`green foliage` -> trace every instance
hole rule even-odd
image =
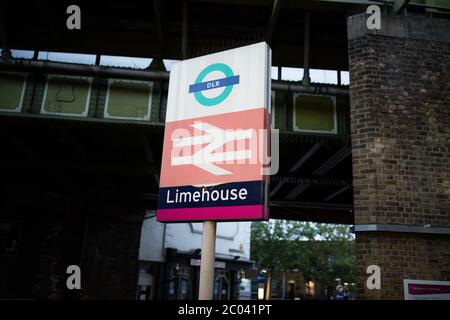
[[[296,269],[302,272],[307,280],[313,280],[325,285],[334,285],[335,278],[341,278],[343,282],[355,282],[356,274],[356,261],[354,251],[354,240],[346,225],[317,224],[308,222],[299,222],[279,220],[274,220],[267,222],[256,222],[252,223],[251,244],[251,257],[259,267],[275,271],[292,270]]]

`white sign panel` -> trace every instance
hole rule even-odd
[[[264,169],[266,156],[270,147],[267,134],[270,127],[270,103],[269,99],[270,87],[270,49],[266,43],[259,43],[183,61],[174,64],[170,74],[168,103],[167,107],[157,215],[158,221],[168,221],[173,222],[215,220],[223,221],[238,220],[262,220],[268,218],[267,205],[267,187],[268,179]]]

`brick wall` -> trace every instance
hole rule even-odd
[[[357,271],[358,277],[357,282],[358,298],[369,299],[403,299],[403,279],[437,280],[450,281],[450,236],[390,233],[370,233],[366,232],[356,234],[356,253],[358,261],[358,266]],[[367,267],[374,264],[380,266],[381,270],[381,290],[368,290],[366,286],[366,282],[369,275],[365,273]]]
[[[450,227],[450,41],[445,34],[450,34],[450,22],[422,17],[382,16],[382,30],[377,32],[368,31],[365,26],[365,17],[355,16],[348,20],[352,144],[355,224],[381,224],[388,225]],[[440,235],[359,232],[356,239],[357,256],[359,267],[359,291],[361,297],[403,299],[402,279],[450,280],[450,236]],[[366,278],[365,269],[369,264],[378,264],[382,270],[382,289],[378,291],[365,289]]]

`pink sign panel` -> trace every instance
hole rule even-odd
[[[420,280],[408,280],[404,279],[404,288],[405,300],[450,300],[450,281],[442,281]]]

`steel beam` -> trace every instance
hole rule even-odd
[[[282,0],[273,0],[272,8],[271,12],[271,16],[270,16],[266,34],[266,40],[269,45],[272,43],[272,40],[274,28],[278,17],[281,5]]]
[[[273,197],[283,186],[286,182],[284,181],[279,181],[275,187],[271,190],[269,194],[269,198]]]
[[[10,60],[0,59],[0,71],[14,71],[37,72],[63,74],[67,74],[83,76],[103,77],[124,79],[143,80],[151,81],[152,80],[160,80],[167,81],[169,78],[169,73],[165,71],[145,70],[135,70],[116,68],[111,68],[103,66],[87,65],[64,63],[40,60],[27,60],[23,59],[15,60]]]
[[[0,59],[0,71],[11,71],[38,72],[98,77],[114,78],[135,80],[152,81],[169,81],[169,72],[157,70],[136,70],[120,68],[114,68],[102,66],[55,62],[42,60],[12,59]],[[304,93],[317,94],[342,95],[349,96],[349,91],[348,87],[338,87],[324,84],[320,85],[315,84],[306,86],[299,82],[272,80],[271,89],[278,91],[284,91]]]
[[[330,195],[324,199],[322,200],[325,202],[327,202],[332,199],[344,192],[350,188],[351,188],[351,186],[353,185],[349,184],[347,185]]]
[[[393,6],[392,6],[390,11],[391,11],[392,14],[396,14],[403,10],[408,4],[411,1],[409,0],[395,0],[395,2]]]
[[[157,31],[159,42],[160,42],[161,52],[162,54],[164,51],[164,34],[163,30],[164,30],[163,26],[162,17],[162,12],[161,1],[159,0],[154,0],[153,3],[154,4],[155,20]]]
[[[9,47],[9,45],[6,28],[5,17],[4,3],[0,3],[0,35],[1,49],[2,47],[1,53],[1,57],[5,59],[11,59],[11,51]]]
[[[304,65],[303,63],[304,72],[302,82],[303,85],[309,85],[311,81],[310,76],[310,13],[307,11],[305,11],[304,16]]]
[[[287,200],[293,200],[296,198],[310,186],[311,186],[311,181],[305,181],[305,182],[295,187],[285,198]]]
[[[317,175],[322,176],[324,175],[338,164],[344,159],[351,154],[351,148],[348,146],[344,146],[330,158],[318,168],[313,172],[313,175]]]
[[[315,144],[314,144],[312,148],[305,154],[301,157],[297,163],[289,170],[290,174],[298,170],[302,164],[308,160],[320,147],[323,143],[324,142],[319,142]],[[269,195],[269,197],[273,197],[281,188],[286,182],[288,180],[280,180],[277,185],[273,188]],[[304,180],[301,182],[302,184],[306,182],[310,184],[310,180]]]
[[[350,209],[348,212],[339,210],[327,209],[320,209],[320,214],[315,210],[298,208],[280,207],[271,207],[271,219],[281,219],[288,220],[305,221],[309,221],[323,223],[330,223],[345,224],[354,225],[354,217]]]
[[[182,28],[181,33],[182,31],[181,42],[181,46],[182,58],[183,60],[187,58],[188,46],[188,12],[189,6],[187,0],[184,0],[182,4]]]
[[[40,0],[34,0],[35,3],[38,8],[38,12],[39,11],[49,30],[49,31],[55,40],[59,40],[61,38],[60,34],[52,21],[52,17],[47,13],[48,8],[45,8]]]
[[[273,176],[275,177],[271,177],[271,182],[280,182],[297,184],[302,183],[309,181],[314,185],[334,186],[338,186],[342,187],[346,185],[351,184],[351,180],[339,179],[328,178],[320,177],[312,178],[304,177],[282,176]]]
[[[315,143],[311,148],[310,148],[308,152],[303,155],[294,165],[289,171],[290,173],[294,173],[296,171],[320,148],[324,143],[323,141]]]
[[[278,207],[302,208],[305,209],[331,210],[342,211],[349,211],[353,210],[353,206],[347,204],[325,203],[306,202],[296,201],[269,201],[269,206]]]
[[[280,81],[276,80],[272,80],[272,88],[273,90],[294,92],[303,93],[319,94],[342,95],[349,96],[349,91],[348,87],[341,87],[326,85],[316,85],[318,84],[310,85],[305,85],[301,82]]]

